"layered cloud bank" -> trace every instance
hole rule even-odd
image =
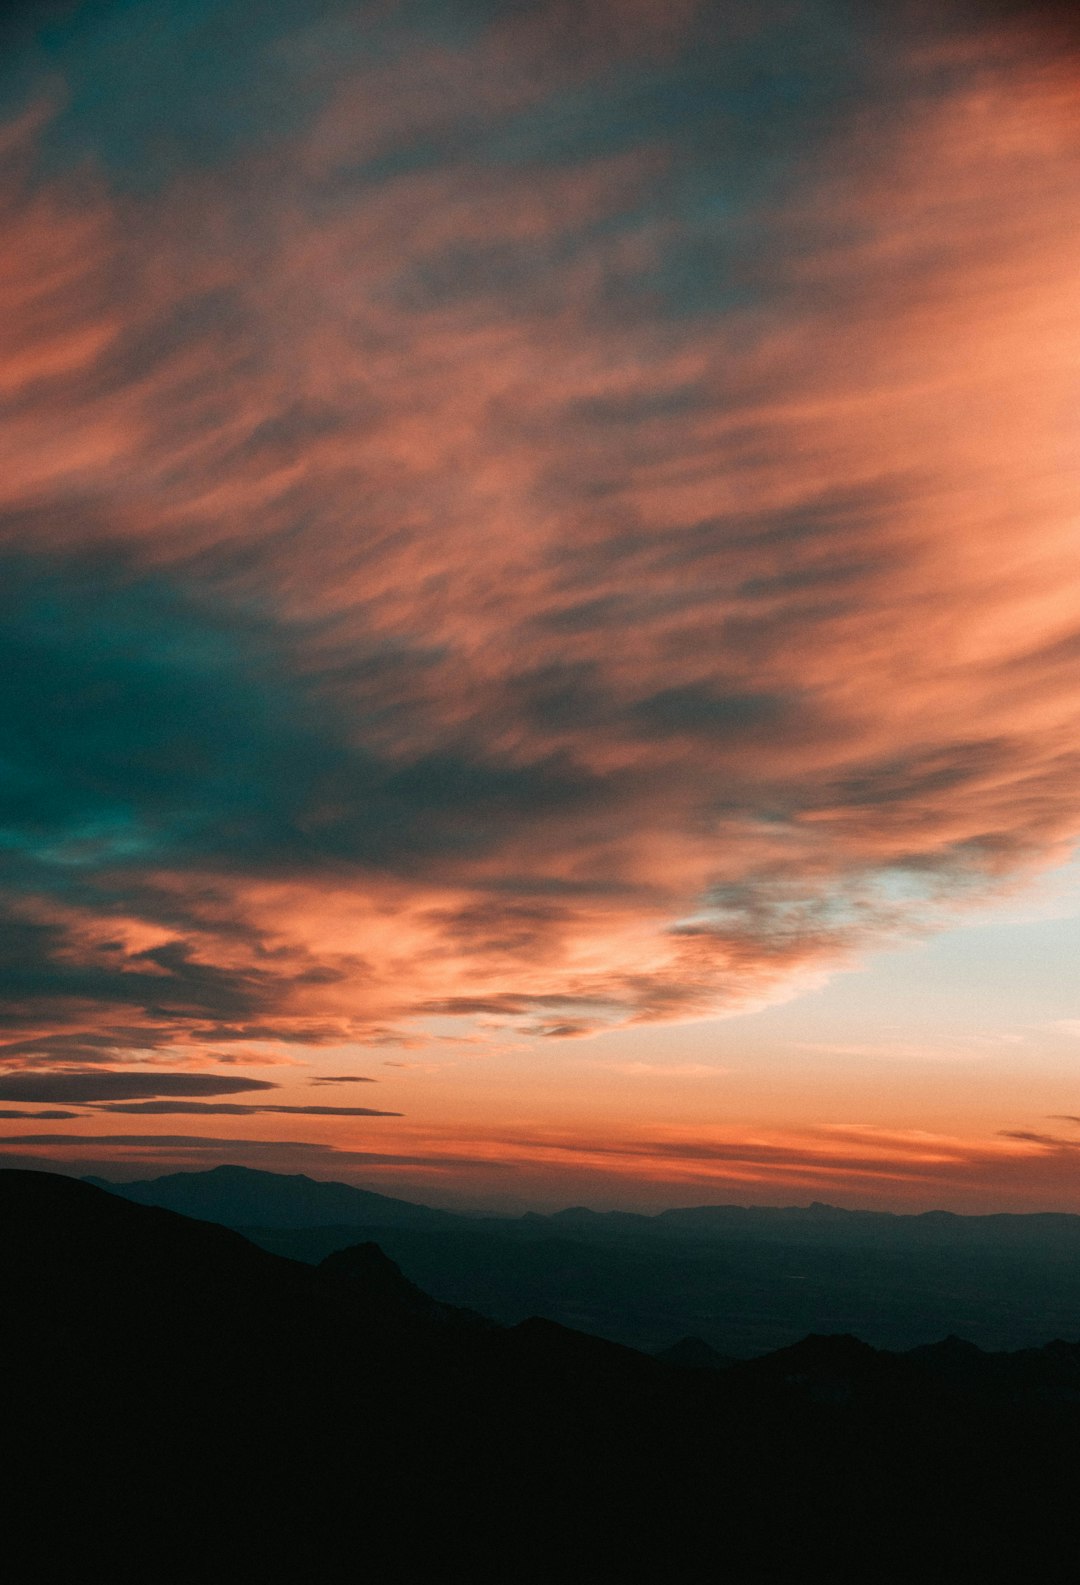
[[[272,32],[200,5],[75,8],[23,33],[5,71],[0,280],[0,644],[3,1062],[32,1070],[248,1056],[300,1046],[406,1042],[431,1017],[568,1038],[618,1024],[705,1017],[786,993],[885,938],[925,929],[1069,853],[1080,829],[1080,577],[1078,505],[1080,79],[1048,9],[873,17],[827,2],[736,7],[589,4],[276,7]]]

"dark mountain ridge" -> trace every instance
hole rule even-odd
[[[675,1578],[722,1582],[1007,1579],[1073,1580],[1080,1562],[1072,1515],[1080,1455],[1080,1344],[1063,1342],[1001,1359],[951,1342],[899,1358],[850,1337],[810,1337],[784,1351],[720,1371],[671,1366],[537,1318],[511,1329],[481,1326],[427,1300],[372,1248],[308,1267],[258,1249],[234,1233],[48,1174],[0,1171],[0,1343],[7,1361],[6,1442],[20,1457],[3,1495],[8,1552],[30,1558],[21,1580],[96,1577],[165,1581],[355,1580],[607,1585]]]

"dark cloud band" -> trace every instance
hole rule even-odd
[[[0,1077],[0,1099],[27,1102],[64,1102],[77,1104],[172,1096],[197,1097],[267,1091],[278,1087],[272,1082],[226,1075],[112,1070],[80,1073],[10,1073]]]

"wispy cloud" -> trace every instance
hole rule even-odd
[[[886,1063],[901,1062],[959,1064],[980,1062],[1013,1051],[1025,1043],[1025,1036],[1005,1032],[990,1034],[943,1034],[936,1032],[921,1040],[881,1038],[858,1041],[796,1041],[792,1043],[795,1050],[842,1058],[855,1058]]]
[[[107,1168],[107,1174],[206,1168],[223,1159],[375,1185],[418,1198],[511,1191],[549,1204],[595,1202],[652,1206],[716,1203],[797,1203],[811,1200],[928,1209],[946,1202],[958,1210],[1045,1209],[1058,1205],[1075,1181],[1077,1140],[1019,1127],[987,1137],[968,1137],[929,1130],[885,1128],[855,1121],[799,1129],[720,1127],[701,1129],[644,1126],[622,1135],[581,1130],[416,1128],[400,1130],[390,1150],[358,1148],[355,1140],[305,1142],[229,1135],[25,1131],[0,1141],[4,1161],[86,1172]]]
[[[685,1078],[707,1080],[722,1078],[730,1071],[720,1064],[696,1062],[629,1060],[598,1061],[594,1066],[606,1072],[633,1077],[655,1078],[665,1080]]]

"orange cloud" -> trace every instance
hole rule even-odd
[[[17,964],[37,953],[51,975],[19,967],[11,1014],[19,1040],[74,1029],[116,1056],[155,1044],[201,1056],[219,1041],[394,1042],[433,1010],[497,1016],[555,1038],[623,1022],[703,1017],[786,993],[890,934],[923,929],[1065,854],[1080,830],[1076,423],[1080,351],[1072,326],[1080,241],[1073,214],[1080,136],[1076,73],[1014,30],[977,49],[897,49],[885,94],[838,121],[782,190],[745,194],[722,222],[694,208],[693,159],[657,125],[619,147],[513,160],[495,136],[526,138],[528,112],[611,67],[612,7],[585,10],[581,59],[569,62],[527,18],[454,49],[424,46],[346,70],[306,127],[146,191],[122,189],[102,170],[57,177],[38,163],[44,118],[27,117],[4,138],[3,387],[0,548],[27,579],[26,655],[68,667],[63,634],[110,649],[80,693],[80,723],[47,702],[80,747],[70,809],[19,816],[7,901]],[[685,236],[728,252],[728,301],[683,305],[665,272]],[[619,39],[670,59],[699,13],[644,5],[620,13]],[[83,727],[131,707],[129,758]],[[229,780],[230,744],[243,738],[251,785],[241,796]],[[176,711],[171,764],[153,718]]]

